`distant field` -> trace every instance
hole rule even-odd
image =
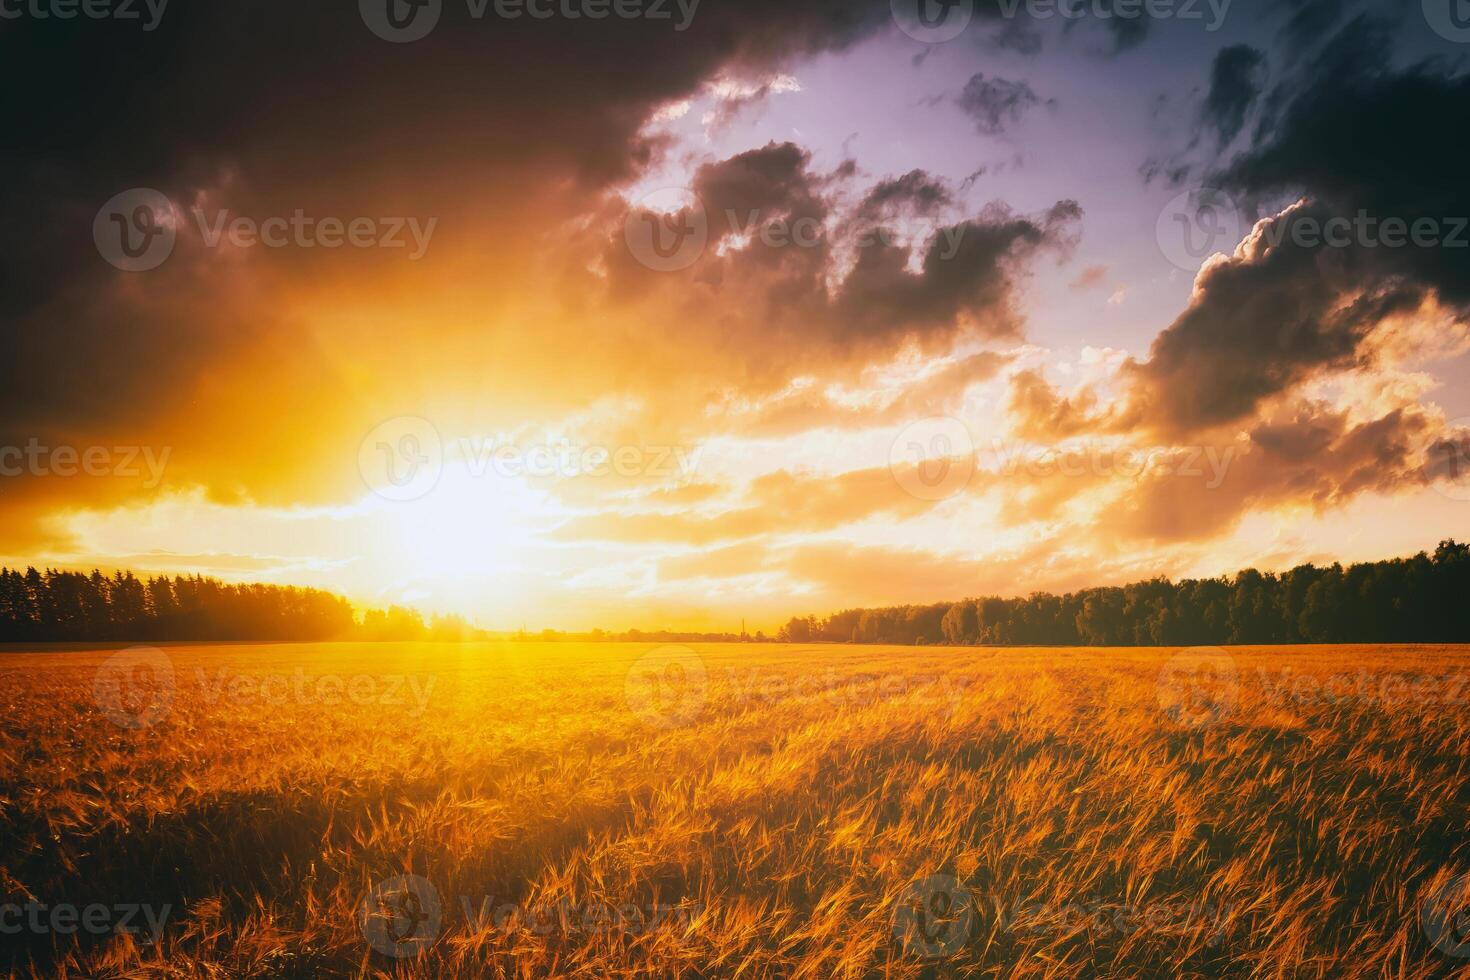
[[[275,645],[0,654],[0,970],[23,974],[258,977],[361,976],[1003,977],[1441,977],[1470,966],[1470,690],[1470,649],[1422,647],[1178,650],[971,649],[798,646],[464,645]]]

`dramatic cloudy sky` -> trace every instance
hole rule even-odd
[[[0,365],[0,561],[123,568],[326,586],[360,601],[466,613],[488,627],[771,626],[793,613],[1046,589],[1405,554],[1469,532],[1470,218],[1470,20],[1461,0],[1337,3],[1330,0],[1090,0],[1066,18],[1045,2],[924,3],[865,0],[582,0],[496,5],[385,0],[139,4],[108,18],[60,18],[49,0],[0,5]]]

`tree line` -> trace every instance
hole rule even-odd
[[[1280,574],[1245,569],[1234,576],[1173,582],[1160,578],[1112,588],[1095,588],[1063,595],[1036,593],[1024,598],[982,597],[958,602],[843,611],[827,617],[796,617],[782,627],[777,638],[784,642],[837,642],[902,644],[1108,646],[1174,646],[1252,644],[1408,642],[1470,642],[1470,545],[1443,541],[1432,556],[1422,552],[1410,558],[1323,568],[1307,563]]]
[[[458,617],[439,617],[426,624],[419,612],[399,607],[366,611],[359,622],[348,600],[318,589],[256,584],[228,584],[204,576],[152,577],[145,580],[123,570],[109,577],[95,570],[88,574],[48,569],[43,573],[32,567],[22,571],[0,568],[0,642],[133,641],[321,640],[344,639],[396,640],[468,638],[475,633]]]

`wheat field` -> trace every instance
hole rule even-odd
[[[749,645],[484,644],[200,645],[0,653],[0,892],[0,966],[15,975],[233,977],[1445,977],[1470,966],[1463,913],[1469,895],[1467,653],[1464,648],[1389,647],[1174,650],[980,649]]]

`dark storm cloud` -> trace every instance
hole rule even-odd
[[[1209,92],[1202,108],[1202,121],[1214,130],[1222,147],[1231,143],[1243,128],[1246,115],[1262,92],[1261,76],[1264,63],[1264,53],[1247,45],[1234,45],[1223,49],[1217,54],[1213,67]]]
[[[1470,130],[1470,76],[1436,61],[1393,67],[1393,30],[1382,21],[1360,16],[1322,44],[1316,55],[1274,87],[1269,100],[1276,107],[1252,138],[1251,145],[1206,178],[1206,184],[1225,187],[1243,206],[1301,198],[1301,203],[1264,222],[1235,255],[1201,271],[1189,308],[1155,340],[1148,361],[1128,365],[1135,420],[1159,431],[1181,434],[1248,419],[1267,402],[1322,374],[1366,365],[1373,355],[1368,342],[1375,329],[1392,316],[1416,310],[1432,296],[1463,318],[1470,315],[1470,184],[1464,180],[1465,133]],[[1238,130],[1254,93],[1253,83],[1240,83],[1260,62],[1250,49],[1227,49],[1216,63],[1215,82],[1204,111],[1226,138]],[[1403,230],[1424,229],[1424,236],[1387,237],[1389,223]]]
[[[1027,82],[995,77],[987,77],[982,73],[975,73],[956,100],[960,108],[973,119],[979,132],[989,135],[1000,135],[1011,125],[1019,122],[1032,109],[1044,103]]]
[[[966,331],[990,338],[1019,336],[1022,320],[1014,305],[1016,283],[1043,252],[1065,255],[1074,243],[1082,211],[1075,201],[1062,201],[1038,215],[1022,215],[997,202],[966,220],[941,220],[956,202],[947,184],[921,170],[881,181],[861,194],[856,205],[842,208],[839,184],[852,178],[812,172],[809,153],[791,143],[774,144],[699,167],[691,188],[707,216],[709,243],[681,275],[653,271],[631,255],[622,238],[628,211],[614,213],[602,233],[597,264],[607,268],[606,288],[618,303],[675,311],[690,342],[702,328],[717,330],[721,340],[807,370],[852,369],[850,360],[888,351],[908,337],[938,350]],[[588,276],[577,289],[595,292],[600,281]]]
[[[1400,219],[1411,225],[1422,219],[1437,222],[1470,217],[1470,182],[1465,181],[1466,133],[1470,131],[1470,75],[1432,60],[1397,69],[1391,66],[1392,34],[1381,22],[1359,17],[1332,39],[1300,75],[1288,79],[1277,92],[1283,109],[1271,128],[1213,178],[1231,190],[1255,197],[1302,194],[1339,216],[1354,218],[1361,212],[1379,220]],[[1377,248],[1373,265],[1380,276],[1397,276],[1437,290],[1445,301],[1460,307],[1470,303],[1470,248],[1450,247]]]
[[[218,391],[221,374],[249,363],[247,353],[319,381],[281,391],[303,413],[334,376],[317,348],[334,346],[282,314],[279,299],[309,286],[373,282],[386,257],[345,250],[256,249],[245,264],[206,260],[183,237],[168,264],[144,275],[121,274],[101,260],[92,240],[92,219],[111,196],[133,187],[155,187],[185,210],[201,200],[245,215],[435,215],[459,218],[440,227],[444,247],[466,247],[485,236],[480,273],[510,275],[537,236],[574,215],[607,186],[639,171],[657,151],[639,132],[657,105],[691,94],[716,74],[760,73],[791,57],[843,47],[890,24],[889,4],[880,0],[703,0],[685,31],[669,21],[613,18],[600,20],[472,18],[464,4],[446,3],[437,29],[416,43],[389,44],[368,30],[354,2],[251,1],[170,5],[155,31],[117,20],[7,19],[0,34],[0,323],[0,443],[60,430],[73,438],[132,427],[189,403],[202,381]]]
[[[1375,250],[1364,247],[1331,248],[1302,239],[1307,229],[1321,228],[1334,214],[1320,205],[1301,205],[1259,226],[1235,256],[1207,267],[1199,276],[1189,308],[1153,342],[1148,361],[1127,366],[1137,418],[1150,429],[1181,436],[1251,417],[1266,400],[1283,394],[1323,371],[1349,368],[1359,363],[1360,349],[1371,332],[1390,315],[1414,310],[1423,298],[1422,291],[1396,278],[1378,275]]]

